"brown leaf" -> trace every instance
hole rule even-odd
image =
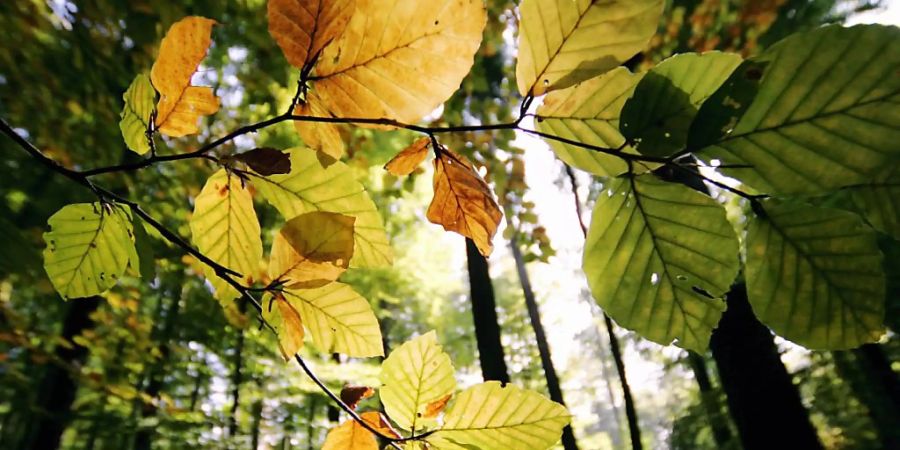
[[[417,140],[399,153],[384,166],[384,169],[396,176],[406,176],[413,172],[422,162],[426,158],[428,151],[428,147],[431,141],[430,137],[424,137]]]
[[[447,405],[452,396],[452,392],[447,394],[432,402],[427,405],[423,415],[424,418],[433,418],[438,416],[443,410]]]
[[[340,393],[341,400],[351,408],[355,409],[361,400],[369,398],[373,396],[375,392],[373,388],[366,386],[345,386]]]
[[[354,229],[355,217],[329,212],[316,211],[299,215],[287,222],[273,240],[272,251],[268,272],[271,279],[284,281],[287,288],[313,288],[322,286],[336,280],[348,267],[354,252]]]
[[[278,311],[281,321],[274,321],[277,329],[279,348],[283,356],[286,361],[291,358],[302,348],[305,334],[303,329],[302,320],[298,312],[283,296],[279,294],[273,300],[275,304],[273,305]]]
[[[277,174],[288,174],[291,170],[290,156],[288,154],[276,149],[267,147],[261,147],[234,156],[235,159],[244,163],[260,175],[267,176]]]
[[[355,0],[269,0],[267,13],[270,33],[281,48],[290,64],[302,69],[330,42],[343,32],[355,9]]]
[[[456,232],[473,240],[482,255],[487,256],[492,252],[492,238],[498,228],[502,214],[488,185],[475,170],[467,159],[443,147],[434,162],[435,169],[434,178],[434,197],[427,211],[427,217],[429,221],[443,226],[445,230]]]

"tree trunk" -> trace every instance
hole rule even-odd
[[[334,424],[339,423],[340,419],[340,409],[334,403],[328,402],[327,413],[328,420]],[[341,362],[340,355],[337,353],[333,353],[331,356],[332,361],[338,364],[342,363]]]
[[[731,414],[737,427],[740,440],[746,450],[785,448],[797,450],[818,450],[823,448],[800,397],[798,390],[780,359],[770,331],[756,319],[749,304],[745,286],[741,283],[735,285],[726,296],[727,308],[717,328],[713,332],[710,344]]]
[[[232,404],[228,421],[228,437],[235,437],[238,431],[237,414],[240,403],[240,388],[243,381],[242,366],[243,361],[242,356],[245,338],[243,330],[238,329],[237,333],[233,364],[234,368],[231,379],[232,391]]]
[[[838,372],[848,383],[855,395],[866,407],[883,447],[887,449],[896,449],[900,447],[900,402],[898,402],[897,381],[897,375],[891,368],[881,348],[876,344],[866,344],[859,348],[849,351],[833,352],[834,361]]]
[[[41,384],[40,390],[42,394],[40,403],[42,411],[35,427],[30,448],[35,450],[54,449],[58,448],[63,433],[70,420],[69,413],[77,391],[76,382],[65,369],[56,365],[49,365]],[[64,320],[62,338],[72,343],[71,347],[59,345],[54,351],[55,356],[65,363],[78,366],[84,362],[88,352],[86,348],[74,342],[74,338],[93,325],[89,316],[99,307],[101,298],[96,296],[70,300],[70,307]]]
[[[731,430],[727,422],[727,418],[723,414],[723,410],[720,404],[718,396],[711,383],[704,357],[692,351],[688,351],[688,362],[693,372],[699,388],[701,401],[707,414],[717,447],[721,449],[729,448],[733,447]]]
[[[308,409],[307,424],[307,428],[306,432],[308,443],[308,450],[314,450],[314,446],[316,441],[314,434],[315,430],[314,425],[317,404],[318,402],[318,397],[314,396],[310,396],[310,403]]]
[[[467,265],[470,287],[473,319],[480,363],[484,381],[495,380],[505,384],[510,381],[505,361],[501,338],[501,332],[497,316],[495,299],[486,258],[480,254],[473,240],[466,238]]]

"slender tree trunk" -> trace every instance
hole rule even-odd
[[[467,266],[469,278],[473,319],[480,363],[484,381],[495,380],[505,384],[510,381],[504,356],[494,294],[486,258],[480,254],[473,240],[466,238]]]
[[[316,408],[318,403],[318,398],[311,395],[308,409],[307,426],[306,432],[308,443],[308,450],[314,450],[314,446],[316,441],[316,436],[314,436],[315,431],[314,424],[316,412]]]
[[[883,447],[887,449],[895,449],[900,448],[900,402],[898,402],[897,381],[897,375],[891,368],[881,348],[876,344],[866,344],[859,348],[849,351],[832,352],[838,373],[847,381],[855,395],[866,407]]]
[[[515,262],[531,324],[533,329],[550,397],[555,402],[565,405],[559,379],[553,363],[549,346],[541,320],[539,308],[531,285],[526,266],[517,241],[515,234],[510,241],[510,246]],[[578,446],[571,426],[567,425],[563,430],[562,443],[565,450],[577,450]]]
[[[692,351],[688,351],[688,362],[693,372],[699,388],[701,400],[708,417],[713,434],[714,439],[719,449],[731,448],[733,437],[717,395],[710,380],[705,359],[704,357]]]
[[[238,431],[237,414],[240,404],[240,389],[243,381],[242,366],[243,358],[242,360],[245,338],[244,331],[238,328],[237,333],[233,363],[234,367],[231,380],[232,388],[232,404],[228,421],[228,435],[232,437],[236,436]]]
[[[259,446],[260,431],[262,423],[263,402],[261,398],[255,401],[252,406],[252,417],[253,417],[251,433],[251,450],[257,450]],[[261,387],[257,382],[257,388]]]
[[[66,370],[56,365],[49,365],[41,384],[40,391],[42,395],[39,403],[43,411],[35,426],[32,441],[28,448],[39,450],[58,448],[63,433],[70,420],[69,413],[77,391],[76,382]],[[62,336],[65,340],[72,343],[71,347],[59,345],[54,351],[55,356],[66,363],[78,366],[84,362],[88,352],[86,348],[74,342],[74,338],[93,325],[90,316],[99,306],[101,297],[95,296],[82,299],[72,299],[64,320]]]
[[[626,413],[632,450],[642,450],[642,445],[639,421],[630,387],[627,379],[625,366],[618,338],[615,333],[615,326],[611,318],[604,311],[603,316],[611,351],[620,381]],[[563,164],[570,183],[573,194],[578,221],[584,237],[587,238],[587,228],[583,220],[582,206],[578,190],[577,180],[573,170],[569,165]]]

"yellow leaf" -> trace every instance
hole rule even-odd
[[[172,25],[161,43],[158,57],[151,70],[151,80],[155,89],[161,94],[157,107],[156,126],[164,134],[176,137],[198,132],[197,120],[200,115],[212,114],[218,110],[219,103],[211,88],[190,87],[191,78],[206,54],[211,42],[212,26],[217,22],[207,18],[192,16],[183,19]]]
[[[434,418],[438,416],[444,409],[447,405],[452,396],[452,393],[449,393],[444,396],[432,402],[427,405],[423,414],[423,417],[428,418]]]
[[[300,349],[303,345],[304,334],[303,323],[299,313],[282,295],[276,295],[268,302],[264,302],[263,307],[263,316],[267,323],[272,326],[278,338],[279,349],[286,361],[293,357]]]
[[[379,411],[371,411],[360,414],[360,417],[368,424],[383,435],[395,438],[401,438],[400,434],[395,430],[384,416]]]
[[[268,16],[269,32],[280,46],[288,61],[294,67],[303,68],[330,42],[343,32],[354,11],[354,0],[268,0]]]
[[[516,78],[520,94],[537,96],[552,90],[565,88],[603,73],[619,65],[643,49],[656,30],[664,1],[660,0],[523,0],[519,7],[521,17],[518,44],[518,59],[516,67]]]
[[[271,260],[269,266],[269,275],[272,280],[282,280],[288,288],[308,288],[319,287],[335,280],[347,269],[354,250],[354,217],[328,212],[316,211],[300,215],[287,222],[273,240]]]
[[[473,240],[482,255],[488,256],[492,251],[492,239],[499,225],[502,214],[489,187],[466,158],[445,148],[440,150],[438,157],[434,161],[435,170],[433,183],[434,189],[434,196],[426,214],[429,221],[443,226],[445,230],[456,232]]]
[[[339,129],[339,125],[333,123],[302,121],[295,121],[295,128],[303,141],[306,145],[320,154],[327,155],[330,159],[337,160],[341,159],[345,151],[345,145]],[[315,93],[310,93],[306,102],[301,102],[295,107],[294,114],[303,116],[318,117],[334,117],[321,106],[321,101],[316,98]]]
[[[486,22],[486,11],[482,0],[357,0],[354,14],[341,37],[325,48],[314,69],[317,78],[312,87],[326,109],[336,117],[389,118],[405,122],[416,122],[434,110],[455,92],[472,66]]]
[[[375,436],[352,418],[330,430],[321,449],[324,450],[378,450],[378,444]]]
[[[428,137],[424,137],[417,140],[399,153],[384,166],[384,169],[396,176],[403,176],[408,175],[414,171],[422,162],[426,158],[428,151],[428,146],[432,140]]]

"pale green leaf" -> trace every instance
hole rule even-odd
[[[815,193],[866,182],[877,170],[900,157],[900,79],[900,29],[881,25],[866,25],[849,28],[830,26],[790,36],[752,60],[764,70],[757,95],[740,119],[719,142],[698,152],[702,158],[746,167],[722,169],[725,173],[762,192],[788,194]],[[729,95],[718,95],[719,101],[728,101]],[[732,89],[735,85],[727,82],[722,89]]]
[[[94,203],[66,205],[47,220],[51,231],[44,233],[44,241],[48,244],[43,253],[45,269],[53,285],[63,298],[81,298],[99,294],[114,286],[124,273],[134,252],[130,212],[118,205],[104,205]]]
[[[380,396],[387,414],[397,425],[406,430],[420,430],[427,422],[423,420],[428,404],[440,399],[453,392],[456,386],[453,367],[449,357],[442,349],[437,340],[436,333],[432,331],[405,343],[391,353],[382,365]]]
[[[877,340],[884,332],[885,277],[882,267],[882,255],[878,247],[875,232],[864,224],[858,216],[848,212],[802,205],[765,203],[764,214],[752,220],[748,230],[747,245],[746,279],[749,300],[757,317],[781,336],[809,348],[834,350],[850,348]]]
[[[523,0],[519,6],[520,16],[516,75],[518,88],[521,95],[540,95],[549,91],[568,87],[611,70],[642,50],[656,31],[664,4],[663,0]]]
[[[664,182],[651,175],[616,179],[598,197],[585,246],[583,266],[594,297],[602,308],[622,326],[634,330],[647,339],[665,345],[677,339],[677,345],[691,350],[704,351],[726,305],[720,298],[728,290],[738,271],[738,240],[726,217],[725,209],[712,199],[683,185]]]
[[[252,178],[259,193],[287,219],[312,211],[322,211],[333,212],[355,217],[354,232],[354,253],[349,267],[377,267],[391,265],[393,256],[381,216],[362,185],[356,180],[350,168],[342,162],[336,162],[325,168],[321,166],[314,151],[306,148],[296,148],[291,150],[291,174],[264,176],[254,174]]]
[[[146,134],[154,107],[155,99],[155,92],[150,82],[150,77],[143,73],[136,76],[123,96],[125,104],[121,114],[121,119],[119,126],[127,147],[136,153],[142,155],[150,151],[149,141]]]
[[[624,105],[621,115],[621,133],[632,142],[636,142],[637,150],[643,155],[665,157],[685,148],[691,124],[700,107],[725,81],[743,60],[737,53],[708,52],[703,54],[693,53],[680,54],[667,59],[651,69],[639,82],[632,96]]]
[[[512,385],[503,386],[498,381],[489,381],[464,390],[447,410],[440,430],[428,437],[427,441],[440,450],[470,450],[474,448],[482,450],[546,450],[560,439],[563,429],[570,421],[571,417],[565,407],[535,392],[522,389]]]
[[[370,357],[383,355],[383,342],[378,322],[369,303],[349,286],[338,282],[334,282],[319,288],[309,289],[287,289],[283,291],[284,298],[298,311],[314,342],[321,352],[335,352],[354,357]]]

